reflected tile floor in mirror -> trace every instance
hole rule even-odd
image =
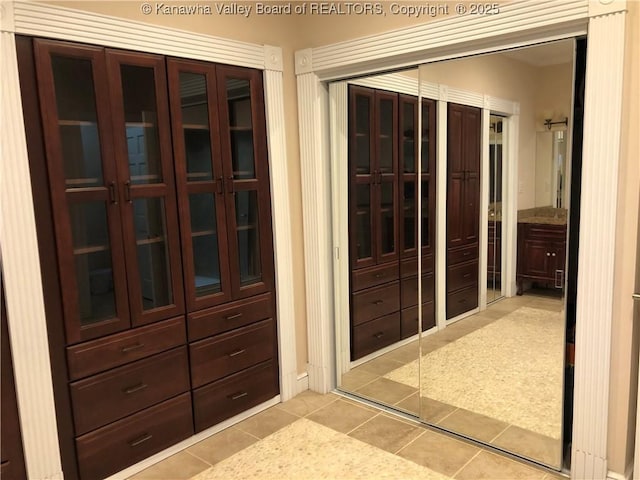
[[[532,290],[521,296],[501,300],[492,304],[484,311],[450,325],[446,329],[422,338],[421,393],[418,388],[417,340],[356,367],[342,377],[343,389],[421,416],[427,422],[552,466],[561,466],[562,403],[564,335],[563,299],[552,291]]]
[[[427,428],[416,422],[409,421],[360,403],[332,394],[322,395],[307,391],[288,401],[270,408],[214,435],[138,473],[131,480],[190,480],[237,479],[276,480],[348,479],[352,480],[391,479],[457,480],[504,479],[558,480],[565,477],[502,456]]]

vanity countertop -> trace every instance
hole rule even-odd
[[[556,208],[548,206],[550,207],[537,207],[518,211],[518,223],[532,223],[554,225],[567,225],[567,210],[563,208]]]

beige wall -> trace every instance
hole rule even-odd
[[[312,16],[296,18],[282,16],[245,18],[208,16],[170,17],[144,16],[139,12],[140,2],[55,2],[73,8],[239,40],[277,45],[283,48],[285,62],[284,73],[286,128],[293,231],[294,285],[288,286],[295,298],[298,357],[298,372],[306,370],[307,353],[304,270],[304,256],[302,230],[301,190],[295,78],[292,55],[296,49],[306,48],[363,36],[425,22],[427,18],[341,16],[322,17]],[[633,288],[632,271],[635,263],[636,229],[638,219],[639,157],[638,132],[640,128],[638,117],[640,101],[639,97],[638,70],[640,65],[638,3],[629,1],[629,28],[627,38],[625,81],[625,117],[623,129],[619,203],[622,207],[616,225],[617,246],[616,250],[614,316],[612,347],[611,403],[609,429],[609,465],[612,470],[622,473],[629,462],[633,449],[635,386],[634,381],[637,377],[635,333],[632,328],[629,297]],[[533,136],[529,145],[524,141],[521,148],[532,150],[536,144]],[[503,93],[495,94],[501,97],[511,97]],[[535,117],[527,122],[535,124]],[[527,172],[526,165],[520,173]]]
[[[634,290],[636,266],[640,260],[637,255],[640,181],[640,79],[640,2],[632,1],[628,3],[629,12],[626,31],[621,160],[619,173],[618,214],[615,233],[616,237],[611,360],[610,403],[608,459],[610,470],[623,474],[633,459],[638,368],[638,341],[640,325],[633,323],[633,301],[631,297]]]

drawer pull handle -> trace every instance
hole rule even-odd
[[[148,386],[147,384],[141,382],[139,384],[125,388],[121,391],[127,395],[135,393],[142,390],[146,389]]]
[[[382,277],[384,275],[381,273],[377,273],[373,276],[377,279]]]
[[[246,350],[244,349],[240,349],[238,350],[228,354],[229,357],[234,357],[241,354],[245,353]]]
[[[153,435],[148,433],[136,439],[129,442],[128,443],[131,447],[135,447],[149,440],[153,437]]]
[[[224,318],[227,320],[233,320],[242,317],[243,314],[242,313],[239,313],[235,314],[229,315]]]
[[[379,332],[373,335],[376,339],[380,339],[384,336],[384,332]]]
[[[459,303],[466,303],[467,301],[467,299],[462,299],[457,302]]]
[[[373,302],[371,302],[375,305],[379,305],[384,303],[384,301],[382,300],[377,300]]]
[[[126,353],[140,349],[144,347],[145,345],[142,343],[138,343],[131,345],[123,347],[122,347],[121,351],[122,353]]]
[[[463,256],[467,256],[471,255],[472,252],[463,252]]]
[[[237,400],[244,397],[248,395],[248,393],[246,392],[239,392],[228,396],[229,399],[233,401]]]
[[[467,278],[471,277],[471,273],[468,273],[464,275],[463,278]]]

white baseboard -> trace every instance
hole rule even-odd
[[[297,380],[296,388],[297,392],[296,394],[298,394],[309,389],[309,379],[308,374],[309,373],[305,372],[303,373],[298,375]]]
[[[611,471],[608,471],[606,480],[632,480],[633,474],[633,470],[634,466],[633,461],[627,466],[625,473],[623,474]]]

